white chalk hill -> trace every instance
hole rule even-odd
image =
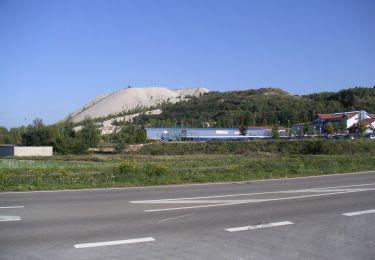
[[[87,117],[94,118],[103,117],[133,110],[137,108],[148,108],[166,102],[176,103],[184,99],[189,96],[197,96],[209,92],[209,90],[205,88],[195,88],[179,90],[175,90],[173,91],[163,87],[155,87],[137,88],[129,87],[124,89],[98,97],[91,101],[68,116],[64,119],[69,119],[76,123],[82,121]]]

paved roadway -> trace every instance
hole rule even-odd
[[[375,259],[375,172],[303,178],[218,184],[172,186],[140,188],[12,193],[0,193],[0,259],[254,259],[258,260],[269,259],[354,259]]]

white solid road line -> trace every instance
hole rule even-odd
[[[168,211],[177,210],[190,209],[201,208],[216,207],[220,206],[235,205],[249,203],[247,202],[235,202],[233,203],[215,204],[208,205],[194,206],[184,207],[166,208],[156,209],[144,210],[144,212],[153,212]]]
[[[341,215],[348,216],[354,216],[368,214],[375,213],[375,209],[370,209],[372,210],[367,210],[354,212],[344,213]]]
[[[348,192],[340,192],[326,193],[320,194],[306,195],[300,196],[286,197],[271,199],[263,199],[244,201],[235,202],[231,203],[215,204],[196,206],[181,207],[167,208],[154,209],[148,210],[144,210],[144,212],[157,212],[162,211],[181,210],[186,209],[203,208],[234,205],[245,204],[263,202],[272,201],[289,200],[293,199],[306,198],[323,196],[327,196],[334,195],[351,193],[356,192],[360,192],[358,191],[350,191]],[[370,191],[375,189],[368,189],[365,191]]]
[[[24,206],[0,206],[0,209],[11,209],[24,208]]]
[[[233,203],[244,202],[255,202],[259,201],[259,199],[255,199],[235,200],[195,200],[191,199],[193,200],[162,200],[142,201],[133,201],[135,202],[130,201],[130,203],[139,204],[216,204],[221,203],[219,204],[226,203]]]
[[[344,191],[339,192],[325,193],[320,194],[304,195],[300,196],[286,197],[270,199],[261,199],[249,201],[242,201],[229,203],[215,204],[207,205],[193,206],[183,207],[165,208],[146,210],[143,211],[146,212],[158,212],[163,211],[182,210],[187,209],[202,208],[215,207],[224,206],[235,205],[244,204],[255,203],[273,201],[289,200],[293,199],[308,198],[324,196],[328,196],[335,195],[353,193],[363,191],[371,191],[375,190],[375,188],[371,188],[369,189]]]
[[[131,201],[128,202],[136,204],[163,203],[172,203],[176,201],[180,202],[182,200],[188,200],[207,199],[216,198],[237,197],[241,196],[262,195],[270,194],[287,193],[306,193],[329,192],[353,192],[366,191],[363,189],[356,188],[359,187],[375,185],[375,183],[364,183],[366,184],[361,184],[341,186],[334,186],[315,188],[306,189],[288,190],[274,191],[268,192],[246,193],[234,194],[216,195],[212,196],[194,197],[184,197],[180,198],[162,199],[147,200]],[[347,188],[352,188],[355,187],[355,189],[344,189]],[[367,190],[369,189],[364,188]]]
[[[190,213],[192,214],[180,215],[182,216],[173,217],[165,219],[159,221],[159,223],[171,220],[173,220],[189,216],[194,215],[194,213]]]
[[[294,224],[293,222],[287,221],[281,221],[283,222],[278,222],[266,224],[260,224],[248,226],[238,227],[233,228],[229,228],[225,229],[226,231],[233,232],[249,230],[264,228],[271,227],[281,226]]]
[[[20,216],[0,216],[0,222],[11,221],[17,221],[21,220]]]
[[[78,249],[81,248],[99,247],[104,246],[118,245],[125,244],[129,244],[138,243],[155,241],[155,239],[151,237],[148,237],[144,238],[131,239],[123,240],[110,241],[102,242],[91,243],[79,244],[75,244],[74,247]]]

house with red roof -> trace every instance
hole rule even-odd
[[[324,130],[327,124],[328,123],[332,123],[334,127],[340,131],[341,133],[345,132],[350,128],[361,121],[367,119],[372,119],[372,114],[367,113],[366,111],[361,110],[359,111],[342,112],[336,113],[322,114],[318,114],[316,118],[311,123],[315,130],[316,128],[320,133],[325,132]]]
[[[367,134],[375,134],[375,118],[368,118],[360,121],[355,124],[348,129],[350,133],[357,133],[357,135],[360,131],[359,130],[360,125],[363,124],[366,128],[365,133],[364,131],[365,136]]]

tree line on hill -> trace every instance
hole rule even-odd
[[[375,113],[375,86],[371,88],[354,88],[342,90],[338,92],[323,92],[300,96],[293,96],[279,89],[271,88],[266,88],[254,90],[219,92],[210,92],[198,97],[191,97],[187,100],[173,104],[168,103],[162,104],[162,111],[164,112],[159,115],[150,115],[144,114],[135,119],[135,123],[147,125],[151,127],[173,127],[177,126],[190,127],[238,127],[242,125],[269,125],[278,124],[284,126],[288,126],[292,124],[312,121],[318,113],[328,113],[359,110],[365,110],[371,113]]]

